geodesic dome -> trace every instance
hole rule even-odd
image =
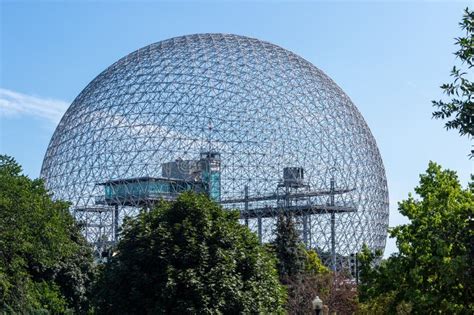
[[[44,159],[41,174],[55,198],[71,201],[71,210],[83,227],[90,242],[114,241],[114,233],[124,216],[135,214],[144,203],[104,201],[113,182],[128,191],[128,196],[137,196],[130,187],[150,182],[170,185],[171,177],[175,186],[206,181],[198,162],[215,153],[218,158],[218,177],[214,198],[225,207],[240,210],[243,224],[258,232],[263,242],[272,239],[274,217],[283,209],[293,213],[300,224],[307,246],[317,248],[320,253],[336,251],[338,256],[347,256],[358,251],[365,242],[371,249],[384,249],[388,224],[388,193],[384,168],[375,140],[363,118],[349,98],[327,75],[307,61],[289,51],[270,43],[242,36],[218,34],[200,34],[174,38],[146,46],[120,59],[95,78],[72,103],[55,130]]]

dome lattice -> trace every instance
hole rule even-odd
[[[202,160],[217,158],[218,180],[213,197],[227,207],[241,210],[242,223],[257,231],[262,241],[272,240],[275,217],[284,209],[294,214],[300,225],[305,243],[323,254],[336,251],[338,257],[357,252],[365,242],[371,249],[384,249],[388,224],[388,192],[384,168],[375,140],[363,118],[349,98],[327,75],[307,61],[283,48],[260,40],[235,35],[213,34],[200,34],[174,38],[146,46],[122,58],[97,76],[72,103],[55,130],[44,159],[41,174],[55,198],[72,201],[71,210],[84,227],[87,238],[96,244],[114,241],[116,231],[124,216],[133,216],[143,204],[130,201],[104,202],[104,189],[126,185],[165,181],[170,178],[178,178],[174,184],[206,181],[205,176],[199,170]],[[211,186],[200,185],[203,192]]]

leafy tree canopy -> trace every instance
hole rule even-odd
[[[286,302],[286,311],[290,314],[310,314],[314,312],[312,308],[312,302],[316,296],[320,297],[331,312],[335,312],[343,314],[353,314],[357,307],[357,292],[355,289],[355,283],[341,274],[332,273],[322,262],[316,251],[312,249],[306,249],[299,236],[294,218],[290,215],[281,214],[277,220],[275,230],[276,237],[271,246],[272,250],[276,253],[278,260],[278,269],[281,282],[286,286],[288,294],[288,298]]]
[[[68,204],[58,201],[52,201],[41,180],[32,180],[21,174],[22,170],[13,158],[0,154],[0,313],[30,313],[41,310],[47,313],[63,313],[69,310],[78,313],[84,312],[88,307],[87,288],[92,276],[92,255],[90,250],[68,211]]]
[[[322,263],[322,262],[319,256],[315,250],[306,250],[306,258],[305,269],[306,273],[317,275],[315,274],[326,274],[330,273],[330,269]]]
[[[98,287],[99,311],[106,313],[139,314],[175,313],[180,314],[233,313],[282,313],[285,299],[285,292],[278,280],[278,276],[275,266],[275,258],[260,245],[256,236],[238,222],[238,213],[225,210],[205,196],[187,193],[181,195],[176,202],[161,202],[152,211],[144,211],[135,218],[126,220],[123,225],[122,237],[115,254],[107,266]]]
[[[275,239],[273,243],[274,250],[278,259],[277,266],[280,277],[283,282],[286,277],[294,277],[302,274],[305,270],[305,264],[307,257],[304,245],[301,241],[296,230],[294,219],[289,215],[280,214],[277,220],[275,231]]]
[[[446,95],[451,98],[448,102],[440,100],[431,102],[438,109],[433,113],[433,117],[437,119],[448,119],[444,126],[448,129],[457,129],[461,135],[465,135],[474,136],[474,82],[470,81],[472,78],[472,69],[474,65],[474,12],[466,8],[462,21],[460,23],[461,28],[465,31],[465,36],[457,38],[455,43],[460,49],[454,54],[461,60],[461,67],[454,66],[450,74],[454,79],[452,83],[443,84],[441,87]]]
[[[473,247],[474,241],[473,218],[474,210],[474,194],[471,188],[463,189],[455,172],[443,169],[435,163],[430,162],[426,173],[420,176],[420,185],[414,189],[420,198],[416,199],[411,194],[408,199],[399,203],[399,211],[410,220],[409,224],[399,226],[391,230],[391,236],[396,237],[399,253],[393,255],[375,268],[371,265],[377,256],[365,248],[359,258],[362,264],[361,272],[360,301],[370,304],[377,300],[386,304],[387,313],[394,313],[401,309],[411,310],[415,313],[433,313],[438,312],[454,314],[474,313],[474,302],[473,283],[474,275],[472,263],[474,259]]]

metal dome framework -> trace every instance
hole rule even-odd
[[[302,58],[282,48],[264,41],[235,35],[213,34],[199,34],[174,38],[147,46],[124,57],[101,73],[81,92],[64,115],[53,135],[44,159],[41,174],[55,198],[72,201],[71,211],[84,228],[86,238],[100,248],[115,241],[123,216],[134,216],[140,208],[148,207],[160,198],[172,199],[184,189],[206,192],[225,207],[240,210],[242,222],[258,233],[262,241],[272,240],[275,218],[281,212],[292,213],[300,225],[302,237],[308,247],[317,248],[320,254],[331,253],[333,268],[337,261],[359,251],[364,242],[372,249],[384,249],[388,224],[388,193],[384,167],[374,138],[360,113],[343,91],[323,72]]]

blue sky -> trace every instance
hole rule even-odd
[[[179,35],[208,32],[232,33],[254,37],[277,44],[298,54],[328,74],[348,94],[364,116],[378,143],[386,168],[391,202],[390,227],[406,222],[397,210],[397,201],[403,200],[418,182],[418,175],[426,169],[430,159],[456,171],[465,185],[473,166],[467,157],[471,142],[453,131],[445,132],[442,121],[431,120],[431,100],[442,97],[439,85],[450,80],[449,71],[456,62],[454,55],[454,37],[461,35],[458,23],[468,2],[384,2],[295,2],[291,3],[263,1],[254,3],[246,2],[91,2],[33,1],[10,2],[0,1],[0,152],[14,156],[22,165],[29,176],[38,178],[43,156],[56,124],[67,107],[78,94],[95,76],[122,56],[148,44]],[[389,240],[385,255],[396,250],[393,240]]]

